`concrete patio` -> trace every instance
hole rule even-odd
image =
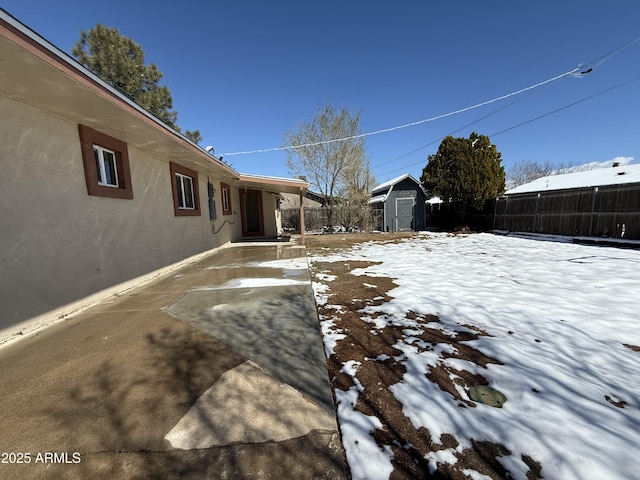
[[[291,242],[232,244],[141,287],[112,298],[70,318],[0,349],[0,398],[4,399],[0,420],[0,451],[28,454],[29,463],[0,464],[0,478],[333,478],[345,478],[344,457],[336,422],[304,247]],[[54,461],[39,461],[47,451],[57,454]]]

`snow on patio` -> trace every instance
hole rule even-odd
[[[606,479],[637,478],[640,467],[640,323],[640,251],[482,234],[458,235],[426,233],[398,243],[364,243],[335,256],[310,256],[310,262],[370,261],[380,263],[350,272],[355,275],[390,277],[398,286],[390,291],[391,301],[359,310],[360,317],[371,325],[372,333],[388,324],[404,328],[404,335],[393,347],[403,353],[396,358],[407,371],[390,390],[415,428],[425,427],[437,446],[452,435],[459,445],[428,453],[425,458],[431,474],[444,464],[457,462],[456,454],[483,440],[506,447],[512,454],[496,458],[512,478],[527,479],[529,457],[542,465],[541,477],[552,479]],[[379,445],[370,433],[382,424],[376,417],[359,412],[353,407],[364,388],[358,379],[359,362],[344,362],[341,372],[352,376],[354,386],[345,391],[336,389],[337,409],[349,465],[354,479],[387,479],[393,470],[393,445]],[[430,368],[440,365],[452,371],[465,371],[481,375],[508,399],[500,409],[470,399],[471,391],[457,385],[458,399],[427,377]],[[325,315],[321,320],[327,356],[343,341],[349,341],[349,333],[336,328],[335,319]],[[449,343],[426,344],[419,335],[434,328],[455,337],[461,332],[483,332],[475,338],[456,345]],[[481,365],[445,354],[467,345],[498,362]],[[318,304],[331,308],[329,292],[334,277],[325,273],[313,279]],[[473,480],[490,478],[471,468],[461,472]],[[439,322],[423,322],[408,313],[439,316]],[[371,361],[387,361],[386,354]]]

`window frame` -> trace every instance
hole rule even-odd
[[[220,184],[221,198],[222,211],[223,215],[232,215],[231,189],[229,185],[225,183],[221,182]]]
[[[88,195],[120,199],[133,199],[133,194],[129,161],[127,144],[115,138],[84,125],[78,125],[85,178]],[[114,167],[116,175],[116,185],[101,183],[95,153],[95,147],[114,154]]]
[[[119,188],[118,173],[116,158],[116,153],[109,149],[93,144],[94,156],[98,155],[95,159],[98,164],[96,167],[98,179],[98,185],[113,188]],[[106,177],[107,169],[106,165],[108,161],[105,157],[105,153],[111,154],[113,158],[113,168],[115,176],[114,181],[116,183],[106,183]]]
[[[195,210],[195,201],[193,187],[193,177],[177,172],[175,172],[175,179],[179,181],[179,187],[176,183],[176,187],[178,196],[178,205],[179,209],[184,210]],[[189,185],[188,190],[185,188],[188,182]],[[187,199],[187,193],[191,194]],[[187,206],[190,202],[191,206]],[[180,204],[182,200],[183,205]]]
[[[174,210],[175,216],[199,216],[201,215],[199,194],[198,175],[195,171],[170,161],[170,168],[171,182]],[[194,208],[184,207],[180,207],[180,192],[182,193],[184,199],[184,184],[182,178],[185,177],[189,178],[191,182],[193,200]],[[181,187],[181,192],[178,191],[176,179],[181,179],[180,183]]]

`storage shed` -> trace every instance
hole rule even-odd
[[[409,231],[416,231],[424,229],[426,225],[426,208],[425,203],[427,196],[420,182],[409,174],[405,174],[383,183],[375,187],[372,192],[372,197],[369,202],[373,209],[381,211],[378,229],[388,232]]]

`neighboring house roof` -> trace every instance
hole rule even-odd
[[[409,174],[404,174],[400,176],[380,184],[373,188],[372,193],[372,197],[369,201],[369,204],[372,204],[384,202],[393,189],[394,186],[407,179],[415,183],[417,187],[419,187],[426,196],[426,193],[421,183]]]
[[[322,204],[320,205],[324,205],[325,201],[325,197],[323,194],[308,190],[306,191],[305,197],[316,202]]]
[[[271,189],[281,192],[305,192],[309,183],[295,179],[284,179],[241,174],[161,121],[45,39],[0,8],[0,57],[2,61],[0,72],[0,92],[11,98],[51,113],[72,123],[81,123],[127,143],[158,158],[173,161],[177,158],[187,167],[206,174],[214,174],[238,187]]]
[[[592,170],[569,173],[542,177],[531,182],[512,188],[505,193],[505,195],[577,188],[592,187],[633,183],[640,183],[640,164],[638,165],[623,165],[607,168],[599,168]]]
[[[305,207],[316,208],[322,207],[325,203],[324,198],[321,194],[307,190],[303,197],[303,203]],[[294,208],[299,208],[300,204],[300,193],[283,193],[283,201],[281,208],[285,209]]]

